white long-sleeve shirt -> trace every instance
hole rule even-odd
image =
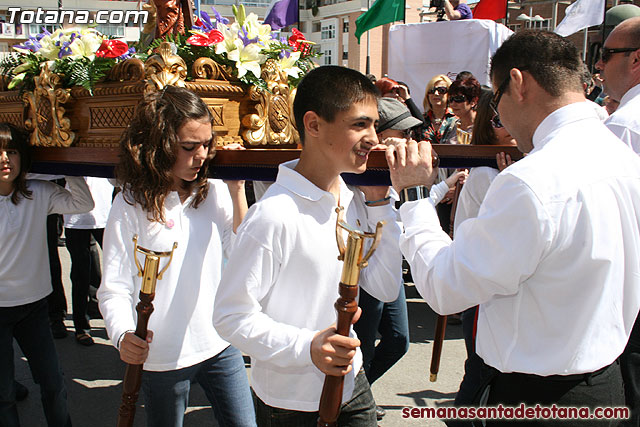
[[[138,245],[154,251],[170,251],[174,242],[179,243],[172,260],[162,279],[157,281],[153,312],[147,328],[155,333],[143,369],[151,371],[167,371],[192,366],[216,355],[230,345],[217,334],[212,322],[214,297],[219,283],[223,262],[223,250],[228,253],[232,243],[232,202],[226,185],[218,180],[210,180],[208,197],[195,209],[189,206],[193,196],[181,203],[177,192],[170,192],[165,201],[165,224],[149,221],[147,214],[140,206],[127,204],[121,193],[115,198],[104,234],[103,279],[98,292],[99,305],[109,335],[114,345],[125,331],[135,330],[137,321],[136,306],[142,278],[138,277],[134,258],[132,237],[138,234]],[[144,255],[137,254],[140,264],[144,267]],[[161,258],[160,269],[166,265],[168,258]]]
[[[335,197],[330,193],[320,189],[294,170],[297,160],[280,165],[277,180],[250,210],[239,230],[234,250],[224,273],[215,301],[214,322],[218,332],[235,346],[252,357],[252,386],[258,397],[268,405],[300,411],[317,411],[325,375],[311,362],[310,345],[315,334],[336,322],[335,304],[343,263],[337,259]],[[386,221],[382,239],[368,266],[361,271],[360,282],[371,295],[383,301],[396,300],[401,283],[401,256],[397,243],[400,232],[395,209],[391,205],[365,207],[362,192],[352,191],[341,179],[340,203],[345,209],[345,220],[350,224],[372,231],[379,220]],[[363,362],[359,348],[353,362],[353,371],[345,377],[343,402],[351,399],[355,377]]]
[[[521,372],[542,375],[559,374],[563,375],[591,372],[610,364],[623,352],[640,306],[640,159],[604,127],[590,107],[581,102],[558,109],[544,119],[534,133],[532,153],[501,172],[491,184],[477,218],[460,223],[453,243],[441,230],[432,204],[428,200],[406,203],[399,209],[406,230],[399,244],[411,266],[417,289],[435,311],[445,314],[454,313],[481,303],[477,331],[477,352],[485,362],[503,372]]]
[[[84,177],[86,183],[90,191],[95,204],[94,208],[90,212],[79,214],[64,215],[64,227],[76,229],[96,229],[105,228],[112,202],[112,196],[114,188],[109,179],[105,178],[91,177]]]
[[[616,111],[605,121],[605,125],[617,136],[637,153],[640,154],[640,83],[629,90],[624,94]]]
[[[477,217],[482,203],[493,180],[499,173],[498,169],[487,167],[476,167],[471,169],[463,187],[459,195],[454,222],[454,237],[458,228],[465,220]]]
[[[94,205],[89,190],[82,177],[66,177],[69,191],[58,185],[47,181],[27,180],[27,187],[32,193],[32,200],[21,196],[18,205],[11,203],[11,195],[0,197],[0,307],[12,307],[26,304],[40,300],[52,292],[46,234],[46,216],[55,213],[61,214],[86,212],[91,210]]]

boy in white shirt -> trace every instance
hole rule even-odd
[[[377,143],[375,125],[378,118],[376,89],[360,72],[341,67],[325,66],[311,71],[299,85],[294,105],[294,112],[303,147],[300,159],[280,165],[277,180],[251,209],[239,229],[235,247],[221,281],[214,308],[214,323],[220,335],[252,357],[252,387],[255,393],[258,425],[283,426],[316,426],[319,401],[325,375],[345,375],[341,414],[338,423],[353,426],[376,426],[375,403],[363,371],[359,341],[352,332],[350,338],[338,335],[333,324],[337,317],[333,305],[337,297],[342,264],[337,258],[336,229],[336,206],[344,206],[346,222],[370,232],[381,219],[386,222],[381,243],[366,268],[362,270],[360,282],[370,294],[383,301],[392,301],[397,298],[401,282],[401,258],[398,248],[399,226],[388,196],[388,187],[363,187],[362,191],[346,186],[339,174],[344,172],[361,173],[365,171],[369,152]]]

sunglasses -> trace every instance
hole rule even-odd
[[[459,95],[449,98],[450,102],[462,103],[466,102],[467,98],[463,95]]]
[[[491,124],[494,129],[496,129],[503,128],[504,126],[501,122],[499,115],[495,114],[491,120]]]
[[[445,87],[433,87],[429,92],[430,94],[434,94],[436,93],[440,95],[443,95],[447,93],[447,88]]]
[[[601,55],[600,60],[604,63],[608,62],[613,54],[618,53],[628,53],[640,49],[639,47],[631,48],[609,48],[603,47],[601,51]]]

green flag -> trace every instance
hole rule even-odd
[[[355,34],[360,44],[360,38],[363,33],[371,29],[385,24],[403,20],[405,19],[405,0],[376,0],[366,13],[362,14],[356,21],[356,29]]]

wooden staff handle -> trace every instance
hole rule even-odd
[[[134,420],[136,408],[136,404],[140,390],[143,366],[142,364],[127,364],[123,384],[122,401],[118,413],[117,427],[132,427]],[[154,309],[152,302],[156,294],[147,294],[140,292],[139,296],[140,302],[136,305],[136,309],[138,316],[138,320],[135,332],[136,336],[146,341],[148,329],[148,324],[150,316]]]
[[[319,410],[318,427],[333,427],[337,426],[337,419],[339,415],[342,399],[344,380],[344,376],[336,376],[326,375],[320,400]],[[339,297],[335,303],[335,307],[337,311],[337,333],[343,336],[348,336],[353,318],[357,310],[358,306],[355,300],[358,292],[358,286],[345,285],[342,281],[339,285]]]
[[[435,331],[430,370],[430,381],[434,383],[437,379],[445,334],[446,330],[447,316],[438,315]],[[453,238],[454,224],[456,209],[457,209],[459,196],[463,185],[457,180],[455,187],[450,218],[450,229],[449,234],[451,238]]]
[[[447,321],[447,316],[438,315],[437,320],[435,331],[431,361],[430,372],[430,381],[434,383],[437,379],[437,375],[439,371],[439,367],[445,334]]]

